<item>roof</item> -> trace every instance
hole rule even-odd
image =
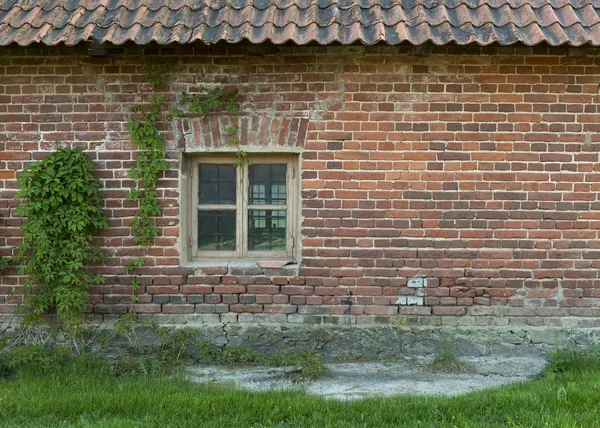
[[[160,44],[201,42],[211,44],[221,41],[235,43],[246,39],[253,43],[271,42],[277,44],[289,42],[304,44],[311,42],[351,44],[359,42],[368,45],[383,42],[394,45],[403,42],[419,45],[430,41],[437,45],[453,43],[464,45],[474,43],[485,45],[496,42],[502,45],[521,43],[532,45],[545,42],[551,45],[600,45],[600,0],[0,0],[0,45],[42,43],[48,45],[64,44],[71,45],[86,41],[119,45],[131,41],[141,46],[153,42]]]

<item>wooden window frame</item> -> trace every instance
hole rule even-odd
[[[236,205],[199,205],[199,181],[198,172],[200,164],[226,164],[233,165],[236,155],[226,154],[193,157],[189,161],[189,171],[190,183],[187,196],[189,203],[187,228],[188,234],[188,260],[192,262],[215,261],[238,262],[268,260],[285,260],[294,261],[296,257],[299,187],[299,181],[297,171],[298,157],[290,154],[250,155],[250,164],[286,164],[286,205],[249,205],[249,169],[248,165],[236,167]],[[248,251],[248,214],[250,209],[279,210],[283,209],[287,210],[286,225],[286,251]],[[236,210],[236,251],[202,251],[198,249],[198,213],[199,209],[206,210],[217,209]]]

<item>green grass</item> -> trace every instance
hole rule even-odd
[[[253,393],[234,389],[226,385],[194,384],[182,377],[171,378],[117,377],[102,362],[87,360],[55,366],[51,365],[42,370],[35,366],[27,366],[11,373],[0,381],[0,427],[54,427],[58,426],[103,427],[272,427],[495,427],[600,427],[600,366],[598,358],[578,358],[574,368],[569,368],[569,359],[573,357],[568,354],[561,355],[555,371],[535,381],[456,397],[404,397],[376,398],[347,402],[326,400],[299,392],[279,392]]]

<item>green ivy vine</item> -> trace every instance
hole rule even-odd
[[[131,134],[131,139],[138,149],[135,166],[128,172],[128,176],[136,181],[136,187],[131,190],[127,199],[138,202],[138,209],[131,224],[135,242],[146,249],[150,248],[159,233],[155,220],[164,211],[158,200],[157,186],[159,178],[168,168],[168,163],[165,159],[166,154],[165,139],[157,126],[167,113],[163,108],[165,101],[158,93],[158,87],[166,83],[165,74],[171,72],[170,68],[160,69],[148,65],[144,71],[151,88],[151,94],[142,94],[140,103],[131,109],[132,115],[127,127]],[[188,114],[202,117],[223,107],[231,116],[239,111],[237,100],[240,95],[240,91],[225,92],[221,87],[207,91],[201,87],[201,93],[191,94],[183,93],[178,103],[180,108],[174,108],[168,111],[174,118]],[[135,292],[142,286],[136,276],[130,284],[131,292],[131,305],[127,314],[119,320],[116,329],[125,331],[135,324],[137,318],[132,306],[139,301]],[[231,126],[226,129],[229,136],[228,144],[237,148],[235,167],[248,163],[247,153],[240,148],[240,142],[237,136],[239,128]],[[125,273],[135,275],[138,268],[144,266],[144,257],[133,259],[124,266]]]
[[[83,324],[83,311],[89,302],[88,287],[104,283],[104,278],[92,272],[87,266],[88,262],[100,263],[106,261],[98,245],[93,243],[94,236],[102,229],[108,227],[107,215],[102,211],[102,200],[99,180],[92,175],[95,166],[80,147],[74,149],[62,148],[26,168],[18,179],[20,189],[14,198],[23,201],[14,211],[26,219],[21,229],[24,235],[22,243],[18,245],[14,258],[20,275],[26,275],[23,291],[23,304],[20,308],[24,315],[23,326],[27,327],[43,323],[43,315],[55,307],[59,323],[74,332]]]
[[[149,108],[142,102],[130,110],[134,113],[140,113],[136,116],[133,116],[126,127],[131,133],[132,141],[140,151],[137,156],[135,166],[128,172],[128,176],[137,181],[137,187],[132,189],[128,195],[128,199],[138,202],[138,210],[130,226],[135,233],[134,241],[138,244],[148,248],[152,245],[154,238],[158,236],[159,231],[155,224],[154,217],[158,216],[163,212],[163,208],[159,203],[157,196],[157,184],[160,175],[168,169],[168,164],[165,160],[166,150],[164,142],[164,137],[158,130],[158,123],[162,118],[162,112],[160,105],[165,101],[157,93],[157,87],[164,83],[164,77],[153,68],[148,68],[145,72],[152,89],[152,93],[148,102]]]
[[[8,262],[7,258],[1,257],[0,258],[0,272],[8,266]]]
[[[132,222],[131,227],[135,234],[134,241],[144,247],[151,247],[159,232],[154,219],[162,213],[163,209],[157,198],[157,185],[159,177],[168,169],[168,164],[165,160],[166,153],[164,136],[159,131],[158,124],[166,113],[161,107],[165,100],[157,92],[157,88],[166,82],[165,73],[171,69],[161,70],[149,65],[144,71],[151,88],[148,101],[149,107],[143,102],[146,97],[142,96],[142,102],[131,109],[133,115],[127,126],[132,135],[131,139],[139,151],[135,165],[127,175],[137,181],[137,186],[129,192],[128,199],[138,202],[139,208]],[[187,113],[193,115],[204,116],[224,105],[228,114],[232,115],[239,112],[239,108],[236,102],[240,94],[239,89],[227,94],[221,87],[207,91],[201,87],[202,93],[192,94],[183,94],[178,104],[183,108],[175,108],[170,110],[172,117],[180,117]],[[240,143],[237,135],[238,127],[228,127],[226,131],[229,135],[229,144],[237,148],[235,166],[241,166],[248,162],[247,153],[240,148]]]
[[[179,104],[186,109],[188,113],[202,117],[224,105],[229,115],[233,115],[239,112],[239,106],[236,102],[241,93],[237,88],[233,92],[227,93],[220,87],[208,91],[204,88],[200,89],[204,92],[197,94],[183,94]],[[246,152],[241,149],[238,135],[239,129],[234,126],[226,127],[226,131],[229,136],[228,144],[236,148],[236,160],[234,163],[234,167],[242,166],[248,162],[248,157]],[[171,112],[174,117],[178,117],[186,113],[181,109],[172,109]]]

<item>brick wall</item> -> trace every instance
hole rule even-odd
[[[186,145],[180,121],[164,122],[171,168],[159,184],[165,213],[158,221],[161,233],[150,253],[149,266],[143,267],[137,312],[162,316],[163,320],[369,323],[390,321],[441,324],[595,325],[600,312],[600,239],[600,165],[598,161],[600,118],[597,105],[600,81],[600,59],[591,48],[586,58],[568,58],[562,48],[534,47],[434,47],[429,57],[411,56],[411,47],[267,46],[264,56],[248,55],[246,44],[237,45],[157,47],[130,46],[110,48],[106,57],[88,57],[84,47],[2,47],[0,51],[0,254],[7,255],[19,239],[20,218],[14,216],[16,177],[29,162],[43,158],[56,144],[85,147],[97,166],[111,227],[99,238],[108,258],[108,265],[99,269],[108,283],[92,290],[91,318],[110,320],[127,310],[130,279],[121,266],[142,252],[132,241],[129,225],[136,207],[124,199],[132,183],[125,175],[135,156],[126,128],[130,107],[139,101],[139,91],[147,88],[142,71],[145,60],[176,65],[163,92],[170,103],[183,91],[194,92],[200,84],[241,86],[245,115],[262,119],[280,116],[309,118],[302,156],[301,231],[302,255],[300,265],[271,270],[251,265],[187,267],[180,264],[179,173],[181,154]],[[0,313],[11,314],[19,297],[8,296],[23,283],[13,270],[4,270],[0,279]]]

